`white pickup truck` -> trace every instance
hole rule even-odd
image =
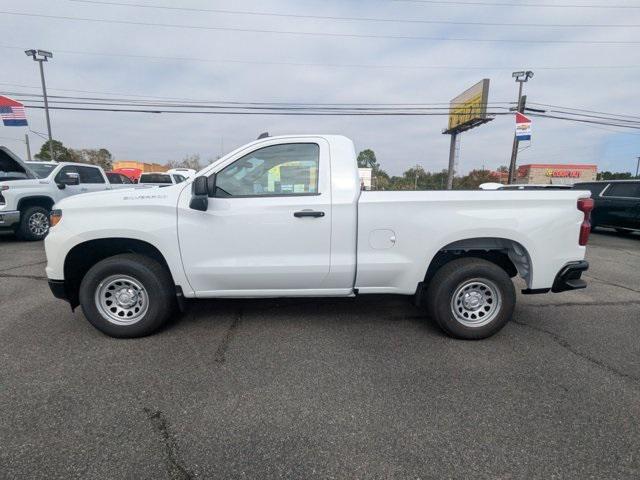
[[[111,184],[108,180],[103,169],[97,166],[70,162],[54,162],[22,161],[8,149],[0,146],[0,230],[11,230],[22,240],[41,240],[47,235],[49,228],[49,213],[54,204],[68,196],[117,188],[131,188],[135,185]]]
[[[449,335],[466,339],[484,338],[497,332],[512,316],[516,295],[511,277],[521,276],[527,284],[524,293],[558,292],[587,286],[580,276],[589,266],[584,259],[592,204],[589,191],[361,191],[353,142],[344,137],[329,135],[266,137],[233,151],[182,184],[139,191],[112,191],[61,200],[52,212],[52,229],[45,241],[48,262],[46,270],[53,295],[68,300],[73,308],[80,304],[87,319],[102,332],[115,337],[133,337],[151,334],[167,321],[176,306],[182,306],[184,298],[251,297],[346,297],[364,294],[396,294],[412,296]]]

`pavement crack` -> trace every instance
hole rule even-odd
[[[570,302],[556,303],[534,304],[527,305],[527,307],[563,307],[586,306],[593,306],[597,307],[602,306],[625,306],[640,305],[640,300],[630,300],[626,301],[621,301],[599,302]]]
[[[45,276],[29,275],[17,275],[2,273],[0,273],[0,278],[20,278],[24,279],[41,280],[47,281],[49,279]]]
[[[620,288],[637,293],[640,293],[640,290],[634,289],[630,287],[605,280],[591,275],[584,275],[585,277],[586,278],[594,280],[597,282],[608,285]]]
[[[229,347],[229,345],[236,333],[238,325],[239,325],[242,319],[243,313],[242,309],[240,309],[229,326],[223,338],[214,355],[214,361],[223,365],[226,361],[226,353]]]
[[[549,336],[559,345],[571,353],[587,361],[592,364],[613,374],[619,377],[636,383],[640,382],[640,378],[622,371],[574,347],[568,340],[554,332],[537,326],[515,320],[512,320],[512,322],[524,327],[543,333]]]
[[[40,261],[32,263],[10,267],[0,270],[0,272],[5,272],[16,269],[45,264],[46,264],[46,260],[42,261]]]
[[[193,474],[189,471],[180,457],[176,440],[171,433],[165,416],[162,411],[144,407],[143,409],[147,417],[150,421],[154,430],[159,434],[163,443],[170,476],[172,479],[181,480],[189,480],[193,478]]]

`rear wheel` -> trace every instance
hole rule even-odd
[[[20,240],[35,241],[42,240],[47,235],[50,226],[49,221],[49,212],[46,208],[39,206],[34,206],[25,209],[21,214],[21,221],[16,231],[16,235]]]
[[[175,302],[173,283],[167,270],[155,260],[141,255],[131,254],[121,254],[100,261],[87,272],[80,285],[79,299],[85,316],[93,326],[108,335],[121,338],[130,338],[148,335],[159,329],[168,319],[172,313]]]
[[[463,258],[451,261],[438,270],[430,282],[427,292],[428,311],[430,315],[445,332],[454,337],[464,339],[480,339],[488,337],[499,331],[511,318],[515,304],[515,288],[508,274],[500,267],[486,260],[477,258]]]

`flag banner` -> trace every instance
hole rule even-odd
[[[516,139],[519,141],[531,141],[531,120],[523,114],[516,112]]]
[[[0,118],[2,118],[3,124],[5,126],[28,126],[25,109],[21,103],[4,96],[0,96]]]

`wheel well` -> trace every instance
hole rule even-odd
[[[529,284],[531,277],[531,263],[529,254],[523,246],[517,242],[507,239],[486,237],[488,238],[475,238],[462,240],[451,243],[439,250],[432,260],[427,270],[423,284],[426,286],[440,268],[452,260],[468,257],[484,259],[493,263],[500,267],[512,278],[519,275]]]
[[[161,264],[171,276],[171,272],[166,261],[160,251],[154,246],[144,241],[127,238],[109,238],[92,240],[77,245],[70,250],[65,259],[64,268],[65,292],[73,309],[79,305],[79,289],[83,278],[90,268],[98,262],[112,256],[125,253],[135,253],[152,258]]]
[[[50,211],[55,203],[52,198],[45,196],[35,196],[33,197],[29,197],[19,200],[17,209],[22,212],[28,208],[36,206],[42,207]]]

